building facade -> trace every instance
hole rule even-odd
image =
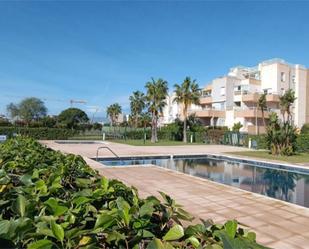
[[[182,111],[181,105],[176,102],[175,101],[176,96],[175,93],[168,94],[165,100],[165,105],[159,118],[158,122],[158,126],[161,127],[171,123],[175,121],[175,119],[180,118],[181,118],[182,114],[181,115]]]
[[[289,89],[293,89],[297,98],[292,108],[293,116],[293,122],[297,127],[301,128],[304,123],[309,123],[309,70],[303,66],[290,64],[280,59],[273,59],[259,63],[257,67],[246,67],[240,66],[232,68],[226,76],[220,77],[215,79],[202,90],[202,95],[200,100],[201,106],[197,107],[192,107],[190,111],[200,118],[206,126],[225,126],[232,128],[234,124],[240,122],[243,126],[241,131],[247,132],[254,135],[258,130],[262,133],[266,131],[263,125],[262,114],[257,106],[258,100],[262,93],[266,93],[267,108],[264,112],[266,123],[270,112],[276,112],[280,118],[279,98],[283,93]]]

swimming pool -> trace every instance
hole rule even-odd
[[[202,178],[232,186],[245,190],[299,205],[309,208],[309,170],[293,168],[283,165],[272,164],[257,162],[250,162],[246,160],[232,160],[222,157],[211,157],[203,155],[201,156],[179,156],[172,158],[166,156],[156,157],[128,157],[115,160],[111,158],[107,159],[99,159],[99,161],[108,166],[123,166],[134,165],[153,164],[165,168]]]

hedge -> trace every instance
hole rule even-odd
[[[23,136],[27,136],[35,139],[44,140],[46,140],[67,139],[75,134],[75,131],[69,130],[70,129],[52,128],[38,128],[18,127],[0,127],[0,135],[6,135],[10,138],[14,136],[14,134],[18,134]]]

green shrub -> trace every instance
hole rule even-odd
[[[309,124],[307,123],[303,125],[301,129],[301,134],[309,134]]]
[[[209,221],[187,227],[183,227],[183,221],[188,222],[193,218],[167,195],[161,192],[162,202],[154,196],[143,199],[139,198],[136,189],[128,187],[119,181],[106,179],[90,168],[80,156],[63,154],[44,147],[32,139],[17,138],[9,140],[0,147],[0,242],[1,248],[26,248],[30,249],[39,248],[94,248],[144,249],[159,248],[179,249],[190,248],[265,248],[255,243],[255,234],[238,227],[237,221],[229,221],[222,225],[217,225]]]
[[[66,139],[74,135],[75,132],[71,130],[67,129],[53,128],[39,128],[15,127],[0,127],[0,135],[6,135],[10,138],[14,136],[14,134],[17,134],[30,137],[36,139],[45,140]]]
[[[257,143],[257,149],[268,149],[268,145],[267,144],[265,135],[249,135],[247,140],[251,139],[251,141],[256,141]],[[246,142],[246,146],[248,146],[248,141]]]
[[[309,150],[309,134],[300,134],[297,138],[297,151],[300,152],[307,152],[308,154]]]

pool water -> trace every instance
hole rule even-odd
[[[207,158],[196,157],[194,158],[137,158],[118,160],[106,160],[102,159],[100,160],[104,165],[113,166],[139,165],[146,164],[153,164],[165,168],[185,173],[190,175],[207,179],[217,182],[236,187],[245,190],[281,200],[288,202],[297,204],[305,207],[309,207],[309,172],[298,172],[294,170],[293,171],[257,166],[252,164]]]

